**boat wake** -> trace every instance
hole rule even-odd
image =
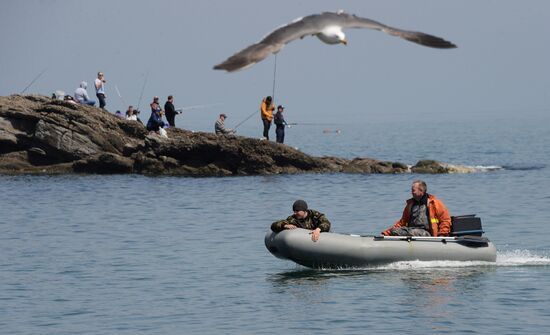
[[[441,268],[455,268],[478,267],[508,267],[531,266],[546,266],[550,265],[550,256],[547,254],[538,254],[528,250],[512,250],[510,251],[501,251],[497,252],[497,260],[495,263],[482,261],[408,261],[398,262],[376,267],[379,270],[401,270],[418,269]]]
[[[529,250],[521,250],[517,250],[501,251],[497,252],[497,262],[476,261],[406,261],[398,262],[376,266],[335,269],[334,268],[320,269],[318,270],[333,271],[382,271],[389,270],[396,271],[440,269],[471,268],[485,268],[508,267],[548,266],[550,266],[550,252],[536,252]]]
[[[519,250],[503,251],[497,252],[497,259],[496,266],[533,266],[550,265],[550,257],[549,253],[536,253],[532,251],[528,250]]]

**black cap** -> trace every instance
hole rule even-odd
[[[303,200],[296,200],[293,205],[293,211],[305,211],[309,208],[308,207],[307,203]]]
[[[222,117],[227,118],[226,114],[223,114],[223,113],[218,116]]]
[[[283,109],[284,111],[284,106],[280,105],[278,105],[277,109]]]

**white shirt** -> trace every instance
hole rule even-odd
[[[96,80],[95,78],[95,83],[96,93],[101,94],[105,94],[104,88],[104,84],[103,81],[98,78]]]

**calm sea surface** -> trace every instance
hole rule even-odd
[[[219,178],[196,178],[123,176],[0,176],[0,328],[2,334],[147,334],[294,333],[351,334],[408,332],[413,334],[442,333],[546,334],[550,325],[550,117],[536,119],[399,122],[331,126],[330,130],[341,129],[340,133],[322,131],[328,127],[298,126],[287,130],[287,143],[311,154],[346,157],[365,156],[413,164],[420,159],[435,159],[451,163],[504,169],[472,174],[438,175],[363,175],[323,174]],[[375,234],[386,228],[400,216],[413,179],[425,178],[431,192],[445,201],[452,215],[475,213],[482,217],[486,234],[498,248],[497,264],[446,262],[406,262],[375,268],[334,271],[308,269],[275,258],[264,248],[263,237],[272,221],[289,215],[292,202],[299,197],[328,216],[336,232]]]

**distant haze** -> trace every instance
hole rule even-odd
[[[548,42],[550,2],[546,1],[352,1],[223,1],[10,1],[0,2],[1,73],[0,95],[19,93],[45,68],[46,73],[26,92],[49,95],[57,89],[72,94],[81,81],[87,81],[90,95],[95,96],[93,82],[98,71],[104,71],[107,82],[107,107],[110,112],[124,111],[129,104],[137,105],[147,73],[148,77],[140,107],[145,119],[149,114],[149,104],[155,94],[164,102],[167,95],[174,94],[176,107],[205,104],[223,104],[188,112],[178,121],[184,127],[210,131],[217,115],[222,112],[228,114],[228,125],[234,125],[258,109],[261,97],[272,94],[274,56],[236,74],[216,71],[211,67],[243,48],[257,41],[277,27],[301,16],[340,9],[399,28],[421,31],[442,37],[458,45],[458,49],[442,50],[427,48],[372,30],[346,30],[349,46],[327,46],[312,36],[290,43],[277,55],[276,103],[285,105],[287,119],[291,121],[357,123],[391,119],[419,120],[430,118],[442,119],[544,115],[550,113],[550,46]],[[115,85],[119,88],[122,99],[116,94]]]

